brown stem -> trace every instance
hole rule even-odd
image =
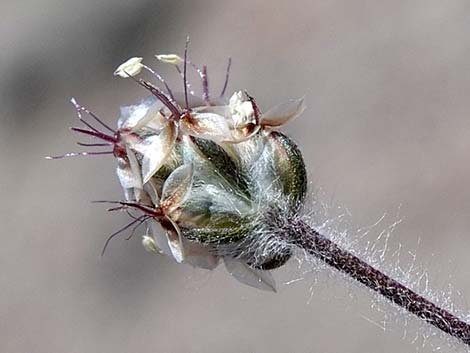
[[[375,291],[392,302],[430,324],[470,346],[470,324],[455,316],[448,311],[439,307],[433,303],[373,267],[349,252],[342,249],[333,242],[313,229],[308,225],[303,222],[297,222],[289,233],[290,240],[297,246],[303,249],[308,253],[320,259],[337,270],[353,278],[367,287]]]

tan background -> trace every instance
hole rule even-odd
[[[210,273],[174,264],[168,259],[145,254],[137,237],[130,241],[115,240],[104,258],[98,256],[106,236],[128,221],[124,214],[107,214],[102,206],[88,203],[93,199],[121,197],[110,157],[49,162],[42,159],[45,155],[76,150],[75,137],[66,128],[74,123],[74,112],[68,100],[72,95],[114,124],[120,105],[132,102],[146,93],[130,82],[112,78],[113,68],[132,55],[143,55],[150,64],[154,53],[181,52],[186,33],[192,36],[191,52],[194,62],[208,64],[212,87],[219,91],[227,56],[234,57],[230,90],[247,88],[264,108],[289,98],[305,95],[309,110],[287,129],[303,149],[313,183],[322,187],[325,202],[346,207],[351,212],[350,223],[360,226],[372,224],[387,211],[387,219],[369,234],[371,241],[397,217],[404,220],[388,242],[392,250],[401,245],[417,254],[417,263],[428,269],[431,286],[442,290],[450,281],[463,295],[456,301],[465,308],[465,298],[470,298],[470,193],[468,185],[470,178],[470,2],[461,0],[374,1],[370,0],[294,1],[99,1],[26,0],[1,2],[0,32],[0,217],[2,228],[0,251],[0,353],[68,352],[158,352],[181,353],[224,352],[242,353],[283,352],[432,352],[431,346],[413,342],[414,334],[424,326],[409,318],[406,330],[396,323],[392,307],[371,308],[371,295],[336,276],[313,274],[288,286],[281,283],[302,275],[293,262],[280,272],[279,294],[262,293],[233,281],[222,268]],[[155,67],[179,84],[173,72],[155,63]],[[390,314],[385,332],[370,321],[381,321]],[[410,257],[404,249],[402,263],[405,268]]]

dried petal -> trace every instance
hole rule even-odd
[[[121,185],[124,189],[135,188],[142,188],[142,179],[140,173],[140,168],[134,153],[128,148],[126,148],[127,154],[127,158],[118,158],[118,166],[116,171]]]
[[[118,127],[120,130],[127,129],[134,131],[138,131],[144,126],[151,129],[159,130],[163,127],[167,120],[160,112],[163,107],[162,103],[154,97],[148,97],[138,104],[129,106],[121,107],[121,114],[118,123]]]
[[[151,179],[144,185],[144,189],[149,196],[150,200],[154,206],[159,205],[160,201],[160,198],[157,189],[158,189],[153,179]]]
[[[222,142],[224,142],[234,144],[238,144],[249,140],[254,136],[257,134],[261,127],[260,125],[251,124],[247,124],[247,125],[243,127],[239,127],[231,130],[231,139],[227,139]]]
[[[215,142],[220,142],[231,139],[232,135],[227,121],[224,116],[212,113],[191,113],[183,116],[180,121],[180,129],[184,134],[211,140]]]
[[[123,78],[127,78],[131,76],[135,76],[139,74],[143,68],[143,66],[142,62],[143,58],[139,57],[132,57],[118,67],[114,72],[114,76],[119,76]]]
[[[238,105],[247,100],[245,94],[241,91],[237,91],[230,97],[229,101],[229,105],[230,107],[234,107]]]
[[[235,129],[242,128],[248,124],[255,123],[255,114],[252,102],[247,99],[245,94],[240,91],[233,94],[229,101],[229,105],[230,113],[232,117],[234,124]]]
[[[276,292],[275,282],[270,272],[268,271],[257,270],[250,267],[244,263],[238,260],[228,257],[224,257],[224,261],[227,271],[240,282],[253,287],[264,290]]]
[[[160,205],[165,213],[169,216],[185,201],[189,194],[191,189],[193,177],[193,164],[186,164],[175,169],[168,177],[163,186],[161,201]]]
[[[285,124],[300,115],[306,108],[303,97],[299,99],[293,100],[283,103],[272,108],[262,115],[260,119],[260,123],[262,126],[273,127],[278,127]]]
[[[183,242],[181,233],[179,227],[171,218],[167,217],[166,218],[171,224],[173,229],[167,229],[166,233],[168,241],[168,245],[174,258],[178,263],[182,263],[185,259],[185,250],[183,246]]]
[[[124,197],[126,201],[135,201],[136,199],[136,197],[135,190],[139,190],[138,189],[130,188],[123,188],[124,193]]]
[[[159,249],[154,239],[151,237],[147,235],[144,235],[142,238],[142,244],[146,251],[153,253],[162,253],[161,249]]]
[[[162,228],[160,224],[154,219],[149,219],[148,222],[150,226],[151,235],[152,235],[157,247],[161,250],[162,253],[168,256],[173,256],[171,250],[169,246],[168,239],[166,233]]]
[[[177,135],[177,130],[175,124],[172,122],[168,122],[158,135],[154,134],[148,136],[144,138],[138,143],[134,144],[132,147],[143,156],[142,161],[142,170],[143,184],[147,183],[150,179],[161,167],[170,154],[174,145]]]
[[[197,113],[211,113],[219,115],[225,117],[229,117],[230,115],[230,109],[228,105],[217,105],[205,106],[201,105],[201,106],[196,107],[192,110]],[[228,122],[231,122],[231,119],[228,119]]]
[[[196,267],[202,268],[210,270],[218,266],[219,259],[218,257],[210,253],[207,247],[199,243],[194,242],[187,240],[183,238],[183,244],[185,256],[184,262]]]
[[[161,54],[159,55],[155,55],[156,58],[160,61],[171,64],[176,65],[183,63],[183,59],[176,54]]]

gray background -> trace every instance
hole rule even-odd
[[[169,259],[151,255],[143,251],[139,238],[113,241],[104,259],[98,256],[106,236],[128,221],[124,214],[107,214],[102,205],[90,204],[88,200],[121,197],[111,157],[49,162],[42,156],[76,150],[75,137],[67,128],[74,124],[74,112],[68,100],[72,95],[114,124],[120,105],[131,103],[146,93],[131,82],[111,77],[115,67],[130,56],[139,55],[180,86],[172,70],[153,62],[153,53],[181,52],[186,34],[191,35],[191,57],[196,63],[208,63],[212,88],[220,89],[227,56],[233,56],[231,89],[249,89],[263,109],[292,97],[305,95],[308,108],[304,115],[286,128],[302,147],[314,187],[322,186],[323,202],[350,210],[349,222],[355,226],[372,224],[386,212],[387,218],[368,234],[371,241],[394,220],[403,219],[388,243],[391,249],[402,247],[416,253],[417,260],[429,273],[430,285],[439,290],[451,282],[463,295],[455,300],[463,309],[470,294],[470,240],[469,148],[470,144],[470,2],[461,0],[374,1],[370,0],[292,1],[98,1],[24,0],[1,2],[0,43],[0,219],[2,226],[0,253],[0,352],[195,352],[397,352],[432,352],[432,346],[413,342],[415,332],[433,333],[409,317],[406,327],[394,323],[396,309],[383,304],[378,311],[370,294],[332,274],[306,274],[292,262],[277,275],[280,283],[278,294],[260,292],[237,283],[221,268],[209,273],[172,263]],[[403,249],[402,263],[405,268],[412,257]],[[385,332],[375,325],[389,315]],[[289,285],[281,284],[300,277],[306,278]]]

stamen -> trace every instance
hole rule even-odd
[[[140,210],[147,214],[147,215],[156,217],[157,215],[154,208],[149,207],[141,205],[135,202],[116,201],[102,200],[94,200],[96,201],[92,201],[92,203],[101,203],[118,204],[125,207],[132,207],[136,209]]]
[[[92,130],[96,132],[98,132],[100,131],[95,128],[90,124],[79,116],[79,119],[81,123],[82,123],[87,127]],[[77,112],[78,114],[78,111]]]
[[[160,100],[170,111],[175,117],[177,119],[181,116],[181,112],[180,111],[177,107],[159,88],[146,81],[142,79],[138,79],[138,80],[133,77],[129,75],[129,79],[130,78],[135,82],[148,90]]]
[[[227,88],[229,80],[230,71],[231,65],[231,57],[229,57],[228,62],[228,63],[226,71],[225,81],[223,87],[223,88],[220,94],[220,97],[223,97]]]
[[[190,94],[193,95],[195,95],[195,91],[192,88],[191,84],[188,82],[186,82],[187,89],[188,89]],[[182,77],[180,78],[184,78],[184,77],[183,73],[178,65],[175,65],[175,68],[180,76]]]
[[[87,127],[91,129],[92,131],[99,132],[99,131],[86,121],[83,118],[81,112],[81,110],[74,98],[72,98],[71,101],[75,108],[76,109],[77,115],[81,123],[82,123]]]
[[[203,97],[204,101],[208,104],[210,104],[209,89],[208,77],[207,72],[207,67],[205,64],[203,67],[203,75],[202,79],[203,91]]]
[[[92,131],[75,127],[71,127],[70,129],[74,131],[82,133],[86,135],[88,135],[102,139],[102,140],[107,141],[113,144],[117,143],[118,142],[116,138],[105,134],[101,132],[97,131]]]
[[[130,211],[126,209],[126,211],[125,211],[128,216],[133,219],[137,219],[137,217],[133,215]]]
[[[101,152],[75,152],[67,153],[63,155],[55,156],[46,156],[45,159],[51,160],[56,159],[60,159],[70,157],[84,156],[97,155],[106,155],[113,154],[113,151],[105,151]]]
[[[77,142],[78,145],[86,147],[99,147],[110,146],[113,144],[109,143],[85,143]]]
[[[136,223],[140,221],[143,218],[148,216],[144,215],[131,222],[117,231],[110,235],[106,241],[103,247],[101,254],[101,256],[103,256],[110,241],[117,235],[121,233],[126,230],[132,226]]]
[[[126,238],[124,239],[129,240],[135,235],[135,232],[139,226],[140,226],[151,217],[149,216],[145,216],[137,223],[139,224],[135,225],[131,232],[131,234]]]
[[[149,207],[141,205],[137,203],[127,202],[121,202],[121,204],[127,206],[135,208],[142,211],[148,215],[153,216],[157,216],[157,215],[154,208]]]
[[[83,120],[79,111],[83,111],[89,115],[93,118],[101,125],[106,129],[113,133],[113,134],[117,132],[116,131],[110,127],[99,118],[96,114],[84,107],[79,104],[78,103],[73,97],[71,101],[77,110],[80,119],[84,122],[86,121]],[[91,128],[88,123],[85,123],[87,126]],[[91,129],[96,131],[94,128]]]
[[[189,110],[188,98],[187,85],[187,56],[189,41],[189,35],[186,39],[184,54],[184,70],[183,74],[184,88],[185,101],[186,109]]]
[[[187,62],[187,64],[191,66],[199,75],[202,80],[204,75],[203,71],[200,71],[202,70],[188,59]]]
[[[117,206],[119,207],[114,207],[106,209],[106,211],[111,212],[122,210],[126,209],[126,206]]]
[[[170,88],[166,82],[161,75],[160,75],[155,71],[151,68],[145,65],[143,65],[143,67],[155,76],[165,87],[165,88],[174,103],[175,99],[174,96]]]
[[[179,118],[181,116],[181,112],[160,89],[145,81],[141,79],[135,82],[137,82],[142,86],[148,90],[160,100],[170,111],[175,117],[175,118]]]
[[[109,200],[94,200],[90,202],[93,203],[106,203],[115,204],[119,204],[123,203],[121,201]]]

